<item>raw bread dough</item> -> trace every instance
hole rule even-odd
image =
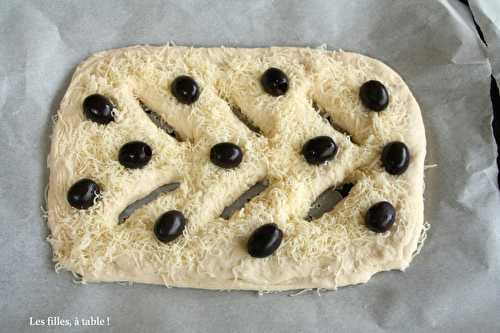
[[[163,284],[170,286],[221,289],[281,290],[308,288],[328,288],[366,282],[376,272],[397,269],[404,270],[411,261],[423,229],[423,174],[426,143],[423,123],[418,105],[407,86],[395,72],[381,62],[359,54],[304,48],[269,48],[257,49],[162,47],[139,46],[108,51],[93,55],[78,67],[58,111],[49,159],[50,177],[48,199],[48,222],[51,232],[49,239],[57,266],[80,274],[84,282],[103,281],[128,281]],[[276,223],[285,235],[281,246],[272,256],[262,259],[253,258],[246,252],[246,241],[254,229],[266,223]],[[347,182],[356,183],[349,195],[330,212],[311,222],[304,219],[312,202],[326,189]],[[152,230],[155,221],[162,213],[172,209],[182,211],[188,220],[184,234],[172,243],[159,243]],[[339,148],[334,160],[319,166],[308,165],[300,152],[306,140],[320,135],[332,136]],[[379,159],[383,146],[390,141],[402,141],[408,146],[411,156],[410,166],[403,175],[393,176],[384,171]],[[391,230],[381,235],[369,231],[364,224],[364,215],[370,206],[381,200],[390,201],[396,209],[397,219]],[[69,205],[66,198],[69,187],[81,178],[92,178],[102,189],[101,198],[88,210],[77,210]],[[94,92],[107,96],[115,105],[115,121],[103,126],[87,120],[82,111],[82,101]],[[153,156],[146,168],[133,170],[125,169],[117,160],[118,151],[123,144],[134,140],[144,141],[153,148]],[[370,112],[359,102],[359,87],[371,78],[383,82],[390,94],[390,106],[383,112]],[[242,148],[245,157],[238,168],[231,170],[220,169],[209,160],[210,148],[218,142],[234,142]],[[178,75],[191,75],[202,89],[199,100],[191,105],[180,104],[170,92],[170,84]],[[288,75],[291,85],[285,96],[275,97],[265,94],[260,85],[260,75],[270,67],[278,67]],[[181,186],[137,210],[122,224],[118,224],[118,216],[126,206],[160,186],[179,181]],[[226,221],[220,217],[221,211],[259,180],[269,180],[269,187]],[[154,124],[143,111],[140,102],[161,116],[183,140],[178,141]],[[233,114],[237,107],[260,131],[259,136]],[[344,129],[348,134],[337,131],[321,114],[328,114],[336,127]]]

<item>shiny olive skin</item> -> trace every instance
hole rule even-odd
[[[167,243],[172,241],[176,239],[181,235],[185,228],[186,223],[186,219],[183,214],[179,211],[175,210],[171,210],[161,215],[156,222],[154,226],[154,233],[156,237],[160,242]]]
[[[334,158],[338,150],[337,146],[332,138],[328,136],[318,136],[307,141],[303,146],[302,153],[306,161],[310,164],[315,165],[319,165],[325,162]]]
[[[375,80],[371,80],[366,82],[360,87],[359,96],[361,101],[364,106],[372,111],[378,112],[382,111],[386,109],[389,103],[389,95],[387,90],[385,86],[380,82]]]
[[[199,97],[200,93],[200,89],[197,83],[192,77],[184,75],[180,75],[174,80],[171,85],[171,92],[181,104],[191,104],[197,101]]]
[[[67,200],[70,205],[75,208],[81,210],[90,208],[94,204],[95,200],[100,194],[100,189],[97,183],[90,179],[84,178],[73,184],[68,191],[67,196]]]
[[[113,109],[113,105],[110,100],[106,97],[102,95],[98,94],[94,94],[85,98],[83,102],[83,111],[86,118],[94,122],[101,124],[107,124],[114,120]]]
[[[261,226],[254,231],[249,238],[247,244],[247,248],[248,252],[252,257],[259,258],[263,258],[272,255],[279,247],[282,241],[283,237],[283,232],[279,229],[277,225],[273,223],[269,223]]]
[[[381,156],[382,163],[385,169],[389,174],[396,175],[400,175],[406,171],[409,165],[410,161],[410,155],[408,147],[402,142],[395,141],[388,144],[384,146]]]
[[[373,231],[377,233],[383,233],[387,231],[391,228],[395,221],[396,217],[396,213],[394,208],[392,204],[386,201],[382,201],[377,203],[370,207],[365,216],[365,223],[368,228]]]
[[[283,95],[288,91],[289,85],[289,80],[287,76],[284,72],[277,68],[271,67],[264,72],[261,77],[261,84],[264,91],[270,95],[277,97]]]
[[[242,161],[243,157],[243,153],[240,147],[232,143],[228,142],[223,142],[215,145],[211,148],[210,155],[210,159],[212,163],[220,167],[225,169],[229,169],[236,168]]]
[[[152,151],[151,147],[147,144],[141,141],[131,141],[122,146],[119,152],[118,157],[119,162],[126,168],[135,169],[144,168],[142,167],[146,166],[151,159],[152,155]]]

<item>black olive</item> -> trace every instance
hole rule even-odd
[[[194,79],[186,75],[182,75],[177,77],[171,84],[171,90],[172,94],[176,97],[179,102],[185,104],[191,104],[195,102],[198,98],[200,93],[199,87]]]
[[[261,78],[261,84],[265,92],[273,96],[277,96],[284,95],[287,91],[289,86],[289,82],[288,78],[284,72],[277,68],[271,67],[264,72]]]
[[[164,243],[166,243],[174,240],[181,235],[184,229],[185,229],[186,219],[180,211],[172,210],[165,213],[159,217],[154,226],[154,233],[158,240]]]
[[[331,137],[327,136],[318,136],[306,142],[303,147],[302,152],[303,156],[309,164],[315,165],[319,165],[329,160],[333,159],[336,154],[337,150],[337,146]]]
[[[127,143],[121,147],[118,158],[120,163],[127,168],[136,169],[144,167],[150,161],[152,154],[152,150],[149,145],[143,142],[139,141],[133,141]]]
[[[409,150],[405,144],[401,142],[391,142],[384,147],[382,152],[381,159],[384,167],[386,171],[390,174],[395,175],[399,175],[405,172],[409,166],[410,158]]]
[[[364,106],[370,110],[378,112],[384,110],[387,106],[389,102],[389,95],[385,86],[380,82],[375,80],[371,80],[364,83],[361,87],[359,92],[359,96]]]
[[[382,233],[387,231],[391,228],[395,221],[396,213],[394,208],[391,203],[384,201],[375,204],[368,210],[365,216],[365,223],[368,228],[373,231],[378,233]]]
[[[277,225],[273,223],[263,225],[255,230],[249,238],[247,245],[248,252],[252,257],[259,258],[263,258],[269,256],[275,252],[281,244],[283,236],[283,232],[279,229]]]
[[[87,209],[93,205],[97,197],[100,193],[100,188],[93,180],[85,178],[80,180],[71,186],[67,194],[67,200],[72,207],[79,209]]]
[[[86,117],[90,120],[100,124],[107,124],[114,120],[113,112],[113,105],[108,98],[102,95],[98,94],[94,94],[85,98],[83,102],[83,110]]]
[[[228,169],[237,167],[241,162],[243,158],[243,154],[241,149],[237,145],[227,142],[219,143],[215,145],[211,148],[210,155],[210,160],[216,165],[222,168]]]

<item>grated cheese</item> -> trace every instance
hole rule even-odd
[[[365,282],[378,271],[406,268],[423,243],[428,226],[423,224],[423,175],[425,151],[425,136],[419,108],[409,89],[398,75],[380,62],[358,54],[326,51],[326,48],[212,49],[167,46],[161,47],[140,46],[97,53],[78,66],[57,114],[49,159],[48,221],[56,271],[63,268],[81,274],[83,283],[94,281],[130,281],[162,284],[170,286],[222,289],[251,289],[272,291],[290,289],[334,289],[338,286]],[[276,223],[285,233],[283,244],[273,256],[257,260],[246,255],[245,242],[254,229],[265,223]],[[346,180],[355,183],[349,195],[331,211],[312,223],[304,220],[311,203],[326,189]],[[152,231],[154,222],[164,211],[180,209],[189,220],[183,236],[170,244],[158,243]],[[410,167],[404,175],[395,177],[384,172],[379,161],[383,145],[394,140],[405,141],[412,155]],[[308,139],[320,135],[330,135],[340,147],[335,159],[318,167],[308,166],[299,152]],[[374,234],[363,225],[364,215],[369,206],[381,200],[391,201],[397,211],[397,224],[386,234]],[[390,93],[389,108],[382,113],[366,112],[358,98],[358,87],[370,78],[384,82]],[[101,186],[101,195],[89,210],[76,211],[65,202],[68,188],[81,178],[91,178]],[[84,97],[94,93],[106,95],[114,102],[115,121],[105,126],[85,120],[81,107]],[[144,141],[154,149],[150,164],[140,170],[125,170],[117,160],[118,149],[132,139]],[[224,140],[236,143],[244,150],[244,160],[236,170],[223,170],[210,163],[208,156],[211,146]],[[184,74],[192,75],[201,87],[200,99],[194,105],[180,105],[171,94],[169,84],[175,77]],[[260,87],[260,75],[270,66],[280,67],[290,77],[290,88],[286,95],[275,98],[265,94]],[[125,207],[160,186],[172,182],[182,183],[176,191],[162,194],[159,198],[134,212],[125,223],[117,225],[118,216]],[[226,221],[219,217],[222,210],[263,177],[269,180],[269,187]],[[187,141],[179,142],[157,127],[141,109],[140,99]],[[233,114],[231,107],[237,107],[245,117],[262,131],[262,135],[253,132]],[[313,108],[314,103],[351,136],[337,131]]]

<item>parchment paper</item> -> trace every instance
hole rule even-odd
[[[492,112],[489,98],[490,68],[487,51],[478,38],[469,13],[459,1],[398,1],[384,0],[362,1],[341,0],[333,1],[88,1],[0,1],[0,266],[0,332],[62,330],[66,319],[73,327],[67,331],[165,332],[427,332],[431,330],[446,332],[492,332],[500,330],[500,198],[496,183],[495,148],[491,131]],[[52,114],[56,110],[76,65],[93,52],[142,43],[163,44],[170,41],[183,45],[206,46],[318,46],[324,43],[331,49],[339,48],[364,53],[386,62],[403,76],[421,105],[428,141],[427,163],[439,166],[426,171],[425,216],[432,226],[423,250],[406,272],[389,272],[376,275],[368,284],[344,288],[318,296],[316,292],[290,298],[286,293],[259,296],[252,292],[220,292],[184,289],[168,289],[160,286],[104,284],[74,285],[70,273],[54,273],[50,248],[45,239],[49,231],[39,213],[48,174],[46,167]],[[80,323],[99,316],[101,326],[75,326],[75,317]],[[51,321],[59,326],[48,326],[48,317],[55,317]],[[35,327],[38,319],[46,324]]]
[[[500,1],[492,0],[473,0],[469,3],[477,23],[480,27],[483,33],[485,40],[488,45],[488,53],[492,68],[493,75],[494,75],[497,82],[500,81]]]

